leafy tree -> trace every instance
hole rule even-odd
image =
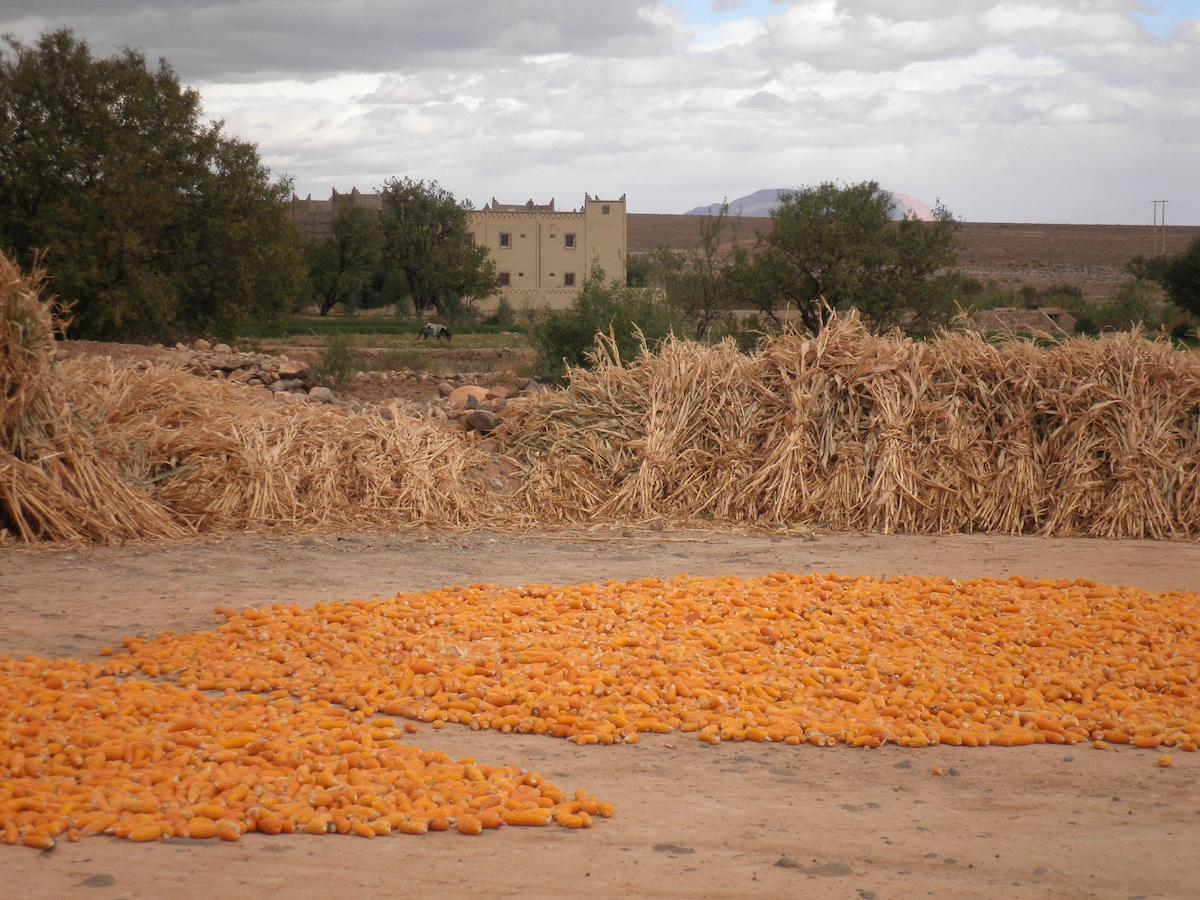
[[[165,60],[152,71],[141,53],[131,50],[101,60],[67,30],[44,33],[33,47],[8,38],[0,48],[0,242],[26,263],[43,250],[55,292],[75,303],[76,328],[85,335],[98,337],[145,336],[202,328],[230,334],[248,316],[267,317],[290,310],[302,288],[304,272],[298,239],[283,204],[291,190],[288,181],[272,182],[253,145],[224,135],[221,122],[202,122],[199,93],[183,88]]]
[[[1124,270],[1136,280],[1141,281],[1148,281],[1162,284],[1170,261],[1164,256],[1145,257],[1140,254],[1131,258],[1124,266]]]
[[[594,264],[581,289],[567,310],[544,310],[531,331],[531,341],[540,352],[540,367],[543,375],[561,378],[567,366],[584,366],[587,362],[587,354],[594,346],[597,333],[613,334],[621,360],[629,362],[640,356],[643,338],[651,346],[679,328],[682,323],[676,311],[656,298],[655,292],[607,281],[603,269]]]
[[[700,220],[698,240],[692,248],[681,251],[661,249],[654,254],[652,280],[661,285],[668,303],[680,312],[691,325],[696,339],[703,340],[714,326],[730,316],[736,297],[733,283],[728,276],[730,259],[721,249],[721,238],[728,221],[728,204],[723,204],[715,216],[705,216]]]
[[[428,182],[407,178],[386,181],[383,192],[382,224],[386,262],[403,276],[417,313],[433,305],[443,314],[460,309],[462,302],[491,297],[500,287],[495,267],[485,247],[467,242],[468,202],[459,202],[435,181]]]
[[[1181,309],[1193,315],[1200,316],[1200,238],[1196,238],[1185,251],[1171,259],[1164,274],[1163,282],[1169,297],[1173,303]]]
[[[333,220],[328,238],[310,244],[308,248],[309,281],[318,303],[320,316],[325,316],[340,303],[352,309],[361,306],[379,274],[383,258],[383,239],[377,211],[351,206],[343,211]]]
[[[834,309],[856,307],[873,327],[880,330],[900,326],[920,332],[949,317],[953,307],[953,283],[946,272],[956,264],[955,219],[940,203],[935,209],[935,221],[927,223],[909,217],[893,223],[894,199],[873,181],[839,187],[831,182],[784,193],[772,214],[774,230],[758,239],[758,252],[752,256],[743,248],[736,250],[730,280],[741,305],[759,309],[779,327],[788,311],[794,311],[809,331],[820,331]]]

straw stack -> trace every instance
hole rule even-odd
[[[1194,539],[1200,536],[1200,356],[1128,333],[1042,346],[1021,339],[993,345],[975,334],[954,332],[924,343],[898,335],[873,335],[852,315],[834,320],[818,337],[789,335],[768,341],[756,355],[741,355],[729,344],[706,346],[676,341],[624,368],[601,343],[592,370],[572,370],[569,388],[511,410],[499,435],[529,468],[526,502],[570,522],[672,520],[883,532],[982,532]]]

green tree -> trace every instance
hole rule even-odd
[[[351,206],[343,211],[333,220],[328,238],[311,243],[308,247],[309,282],[319,307],[319,315],[325,316],[340,303],[352,309],[360,306],[376,280],[383,260],[383,238],[377,211]]]
[[[730,280],[742,306],[760,309],[778,327],[792,310],[809,331],[820,331],[834,310],[855,307],[877,331],[897,326],[920,332],[948,318],[953,308],[953,283],[947,272],[956,265],[956,220],[940,203],[932,223],[909,218],[892,221],[896,201],[874,181],[844,186],[828,182],[783,194],[773,215],[773,230],[758,239],[757,253],[751,255],[743,248],[736,251]]]
[[[141,53],[129,50],[100,60],[67,29],[46,33],[31,47],[7,38],[0,50],[0,242],[27,264],[41,251],[57,294],[75,303],[76,328],[85,335],[98,337],[145,336],[202,328],[230,334],[247,316],[270,316],[290,310],[302,290],[304,271],[299,242],[283,204],[291,189],[286,180],[272,182],[253,145],[224,135],[221,122],[202,122],[199,93],[183,88],[165,60],[152,71]]]
[[[459,309],[462,303],[492,296],[500,287],[495,267],[485,247],[469,242],[467,228],[470,203],[458,201],[435,181],[428,182],[407,178],[390,180],[384,184],[382,220],[385,261],[403,276],[417,313],[433,305],[442,314]]]
[[[697,243],[687,250],[677,251],[661,249],[653,255],[653,272],[649,279],[660,285],[669,304],[677,310],[691,326],[695,339],[704,340],[714,326],[730,317],[737,296],[734,283],[729,277],[730,256],[721,250],[721,240],[728,223],[728,204],[723,204],[715,216],[706,215],[700,219]]]
[[[1196,238],[1185,251],[1171,259],[1164,274],[1163,282],[1170,300],[1181,309],[1193,315],[1200,316],[1200,238]]]
[[[682,323],[676,311],[657,299],[654,290],[628,287],[616,281],[608,281],[599,265],[594,264],[581,290],[567,310],[544,310],[531,330],[531,340],[540,355],[540,368],[543,375],[561,378],[568,366],[578,367],[587,364],[587,354],[594,347],[597,334],[612,334],[621,359],[629,363],[640,355],[643,338],[651,347],[670,333],[678,331]]]

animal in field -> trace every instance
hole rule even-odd
[[[447,326],[441,324],[431,323],[426,323],[420,331],[418,339],[423,340],[429,339],[440,340],[444,339],[449,342],[452,337],[451,333]]]

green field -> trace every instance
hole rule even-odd
[[[307,316],[248,323],[239,330],[239,338],[252,338],[328,337],[338,335],[407,335],[415,339],[425,323],[421,321],[362,316],[314,317]],[[458,323],[449,326],[456,338],[460,335],[502,335],[506,333],[525,334],[529,327],[521,324],[505,325],[477,323]]]

